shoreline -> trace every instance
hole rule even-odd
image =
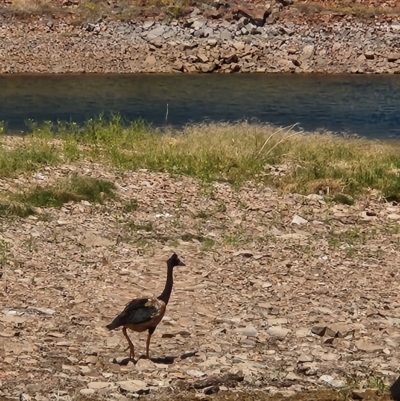
[[[102,20],[95,24],[83,23],[78,27],[63,19],[53,19],[47,16],[22,20],[4,16],[0,17],[0,36],[2,43],[0,50],[0,75],[18,74],[131,73],[268,73],[371,74],[400,74],[400,24],[395,21],[387,22],[364,20],[347,20],[343,18],[337,22],[312,22],[309,18],[301,22],[298,18],[286,19],[256,27],[246,16],[233,21],[208,19],[201,14],[181,22],[162,23],[149,19],[143,22]]]

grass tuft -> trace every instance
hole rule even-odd
[[[344,194],[338,193],[333,196],[333,201],[350,206],[354,204],[354,199]]]
[[[124,203],[123,209],[125,213],[131,213],[137,210],[138,208],[138,203],[137,199],[131,199],[128,201]]]
[[[108,198],[116,198],[114,193],[115,185],[109,181],[83,176],[75,176],[68,180],[63,181],[54,186],[43,187],[37,186],[30,191],[15,195],[16,200],[32,207],[60,207],[69,202],[76,202],[84,200],[94,203],[101,203]]]
[[[32,140],[28,142],[23,142],[12,149],[7,149],[0,145],[0,176],[12,176],[19,173],[34,171],[43,166],[56,164],[59,160],[59,156],[52,145],[42,140]]]
[[[0,217],[8,217],[15,216],[23,218],[27,217],[31,215],[34,215],[35,213],[34,209],[30,205],[20,204],[11,202],[1,201],[0,204]]]

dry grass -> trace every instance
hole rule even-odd
[[[372,6],[368,4],[362,4],[351,1],[340,1],[336,2],[326,1],[319,1],[303,2],[304,1],[295,3],[295,7],[304,13],[309,14],[319,13],[323,11],[329,11],[349,15],[360,18],[369,18],[380,15],[396,15],[400,14],[400,6],[388,7],[386,2],[382,2],[382,5],[378,6]]]
[[[55,14],[68,15],[76,22],[89,21],[105,16],[120,20],[128,20],[139,15],[146,17],[152,16],[163,15],[168,18],[175,18],[191,11],[190,6],[193,2],[189,0],[179,0],[175,1],[169,0],[137,0],[133,2],[128,0],[122,0],[111,2],[100,0],[67,0],[63,1],[59,0],[54,1],[50,0],[12,0],[3,6],[3,12],[11,12],[17,16],[26,18],[35,15]]]

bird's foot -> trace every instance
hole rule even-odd
[[[134,352],[130,346],[128,346],[125,350],[125,351],[129,350],[130,352],[129,358],[133,360],[134,360],[135,353]]]

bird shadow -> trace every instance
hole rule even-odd
[[[197,351],[192,351],[183,354],[179,357],[177,356],[155,357],[150,357],[149,360],[154,363],[159,364],[164,364],[168,365],[173,364],[176,359],[181,359],[179,360],[187,359],[187,358],[195,356],[197,353]],[[115,358],[113,359],[113,363],[123,366],[127,365],[130,362],[134,362],[132,363],[137,364],[140,359],[147,359],[145,355],[140,355],[136,360],[128,357],[120,360],[119,361]]]

